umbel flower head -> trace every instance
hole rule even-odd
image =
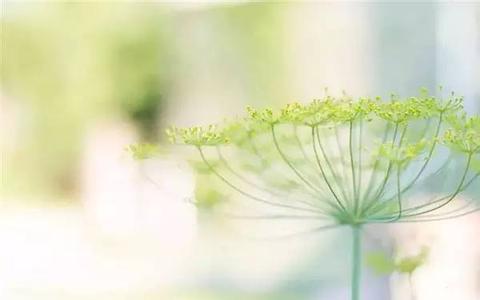
[[[386,101],[378,97],[353,99],[344,95],[338,98],[329,96],[305,104],[293,103],[277,110],[247,108],[247,117],[220,125],[180,129],[174,128],[167,131],[171,142],[194,146],[210,171],[227,185],[249,199],[281,210],[290,209],[292,218],[313,218],[330,221],[326,226],[344,225],[359,226],[370,223],[389,222],[414,222],[438,220],[468,214],[479,210],[475,202],[469,203],[463,209],[443,210],[479,177],[479,171],[476,167],[480,154],[480,116],[467,117],[463,111],[462,98],[453,94],[445,100],[423,93],[419,96],[402,99],[395,96]],[[428,181],[451,167],[453,159],[463,165],[460,177],[450,179],[455,182],[451,191],[447,191],[436,199],[425,201],[414,196],[429,186]],[[214,166],[210,163],[213,159],[222,161]],[[271,175],[282,169],[280,174]]]
[[[418,96],[403,98],[394,95],[389,99],[363,97],[355,99],[346,95],[339,97],[328,96],[305,103],[291,103],[280,109],[256,109],[248,106],[246,116],[220,125],[166,130],[172,143],[194,146],[206,167],[212,174],[246,199],[268,208],[270,214],[250,217],[257,219],[308,219],[320,222],[309,233],[349,225],[353,230],[352,257],[352,299],[359,300],[361,248],[361,230],[364,225],[375,223],[426,222],[460,217],[480,210],[479,203],[471,200],[458,205],[452,205],[460,194],[476,183],[480,173],[480,116],[468,117],[463,110],[463,99],[452,94],[446,98],[431,96],[424,89]],[[424,194],[433,186],[442,188],[434,193],[436,197],[429,199]]]

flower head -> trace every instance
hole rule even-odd
[[[199,147],[202,146],[217,146],[227,144],[229,143],[229,138],[225,135],[223,131],[219,129],[217,125],[209,125],[205,127],[196,126],[188,128],[177,128],[173,127],[166,130],[166,133],[169,139],[173,143],[182,143],[187,145],[191,145]]]
[[[433,213],[445,207],[470,186],[479,176],[477,155],[480,151],[480,116],[468,118],[462,114],[462,98],[452,94],[448,99],[439,99],[423,91],[420,95],[403,99],[394,95],[388,102],[379,98],[359,98],[326,96],[306,104],[296,102],[289,104],[278,110],[270,108],[258,109],[247,107],[247,117],[228,122],[221,126],[195,127],[183,129],[171,128],[167,133],[172,142],[195,146],[208,169],[222,181],[245,197],[274,209],[295,211],[294,218],[315,218],[322,221],[329,220],[334,224],[355,226],[368,223],[426,221],[459,215],[470,211]],[[436,155],[439,147],[456,150],[465,156],[464,164],[465,168],[456,188],[442,197],[424,203],[414,199],[417,191],[421,189],[423,180],[440,173],[441,169],[433,171],[431,165],[449,166],[442,163],[443,156]],[[223,153],[223,148],[228,148],[228,157]],[[215,151],[208,151],[209,146],[214,146]],[[469,209],[477,209],[474,202]]]
[[[158,146],[158,145],[153,144],[149,143],[139,143],[137,144],[133,144],[126,147],[126,150],[131,154],[134,159],[139,160],[143,160],[151,158],[159,154],[160,150]]]
[[[452,127],[446,131],[444,137],[444,141],[446,145],[458,151],[470,154],[480,153],[480,117],[478,116],[467,118],[465,114],[461,115],[462,116],[452,115],[449,117],[449,121]]]
[[[247,106],[248,116],[221,126],[197,127],[182,129],[170,129],[167,133],[172,142],[195,146],[207,170],[222,182],[243,197],[270,210],[270,214],[253,216],[236,216],[251,219],[286,220],[310,220],[321,223],[307,232],[311,233],[346,225],[352,228],[353,238],[352,299],[358,295],[360,250],[360,227],[371,223],[422,222],[441,220],[466,215],[480,210],[479,203],[471,201],[458,208],[450,208],[449,204],[480,178],[480,116],[468,118],[462,113],[462,98],[453,94],[446,100],[429,95],[425,89],[420,95],[403,99],[393,94],[389,101],[383,101],[380,97],[355,99],[346,95],[339,97],[326,96],[306,104],[294,102],[278,110],[270,108],[260,110]],[[455,186],[438,197],[424,200],[418,196],[428,180],[440,175],[442,180],[453,182]],[[424,254],[390,265],[390,269],[411,274],[424,260]],[[463,165],[459,174],[450,168],[449,161],[441,154],[447,151],[462,158],[458,165]]]

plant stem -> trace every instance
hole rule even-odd
[[[354,212],[356,213],[358,205],[357,187],[356,184],[357,184],[355,167],[353,155],[353,121],[350,121],[349,130],[349,150],[351,166],[352,186],[353,193],[353,197],[352,201],[354,202]]]
[[[271,132],[274,144],[277,151],[283,160],[297,176],[300,180],[306,184],[312,191],[323,195],[323,191],[319,189],[313,184],[308,180],[306,178],[294,165],[287,157],[281,149],[276,136],[274,125],[271,125]]]
[[[352,246],[352,262],[351,285],[351,300],[360,300],[360,293],[361,271],[361,233],[362,229],[360,225],[353,225],[352,228],[353,237]]]
[[[346,208],[345,207],[335,192],[327,177],[324,169],[320,160],[318,152],[316,147],[315,134],[316,129],[318,133],[318,128],[312,127],[311,130],[312,144],[317,164],[323,176],[323,178],[329,189],[332,194],[337,202],[337,203],[341,209],[345,212],[347,212]]]
[[[408,273],[408,277],[409,285],[411,296],[411,300],[416,300],[416,295],[413,283],[412,273]]]

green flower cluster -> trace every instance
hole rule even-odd
[[[332,124],[342,124],[364,120],[369,122],[375,119],[381,119],[396,125],[404,125],[416,120],[423,120],[440,115],[455,115],[462,107],[462,98],[452,95],[447,101],[424,95],[419,97],[412,97],[402,100],[395,97],[388,101],[382,101],[381,97],[352,99],[345,96],[338,98],[327,96],[322,99],[318,99],[306,104],[296,102],[288,104],[279,110],[269,108],[258,110],[247,106],[248,117],[231,122],[227,122],[222,126],[211,125],[207,127],[196,127],[181,129],[171,128],[166,131],[171,143],[180,143],[198,146],[217,146],[232,141],[243,142],[247,136],[251,136],[264,132],[273,126],[285,124],[300,126],[314,127]]]
[[[388,143],[382,144],[380,148],[380,155],[386,158],[393,163],[400,166],[404,166],[421,155],[425,153],[428,148],[431,144],[427,139],[423,139],[417,142],[399,146]]]
[[[135,160],[144,160],[152,157],[158,155],[160,151],[159,146],[154,144],[148,143],[137,143],[139,144],[134,144],[127,146],[126,150],[130,153]]]
[[[202,146],[215,146],[229,143],[229,138],[225,134],[224,130],[219,130],[218,126],[214,125],[209,125],[206,127],[202,127],[198,126],[187,128],[180,128],[172,127],[166,130],[166,134],[170,142],[175,143],[180,140],[185,144],[199,147]]]
[[[459,116],[452,116],[448,119],[452,127],[448,130],[446,132],[444,136],[444,142],[451,147],[456,150],[462,152],[470,154],[480,153],[480,116],[475,116],[468,119],[465,115]]]
[[[437,221],[462,216],[480,211],[480,204],[472,200],[457,208],[448,205],[480,178],[480,116],[467,117],[463,111],[463,99],[452,94],[446,99],[431,96],[424,90],[420,95],[401,99],[394,95],[389,100],[365,97],[354,99],[345,95],[338,97],[328,96],[305,103],[293,102],[279,109],[255,109],[247,106],[247,116],[223,124],[179,129],[171,128],[166,131],[171,143],[193,146],[197,149],[206,169],[226,185],[256,204],[267,206],[273,213],[269,215],[245,217],[251,219],[266,219],[313,220],[322,224],[309,231],[314,232],[344,226],[351,226],[353,235],[352,252],[352,299],[358,299],[361,228],[372,223],[417,222]],[[424,182],[440,177],[445,181],[451,182],[456,186],[436,199],[422,200],[424,197],[415,197],[424,186]],[[460,152],[460,159],[453,165],[462,169],[457,173],[448,163],[454,159],[443,155],[448,152]],[[417,261],[406,261],[404,265],[398,265],[399,270],[412,273]],[[449,151],[437,152],[440,146]]]

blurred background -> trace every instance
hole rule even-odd
[[[395,91],[401,96],[415,95],[421,86],[435,91],[439,84],[464,96],[468,113],[480,113],[480,3],[280,2],[257,3],[241,1],[191,2],[59,2],[1,1],[1,43],[0,134],[1,160],[0,211],[0,299],[309,299],[347,299],[349,292],[349,235],[341,230],[290,240],[267,241],[251,239],[250,232],[260,230],[267,235],[283,224],[261,224],[257,221],[226,222],[210,209],[229,196],[220,183],[203,174],[195,175],[188,163],[170,152],[162,132],[168,124],[187,125],[212,123],[243,112],[245,106],[279,105],[296,100],[305,101],[322,96],[325,86],[334,94],[346,89],[351,95],[386,96]],[[369,232],[365,248],[394,250],[402,255],[418,254],[427,244],[432,258],[412,278],[418,299],[480,299],[480,217],[475,215],[442,223],[374,228]],[[378,276],[366,269],[363,280],[365,299],[410,299],[407,280],[401,276]],[[160,142],[160,158],[138,163],[124,149],[134,142]],[[389,238],[388,232],[394,230],[396,239]],[[480,195],[478,186],[471,196]],[[191,204],[193,198],[199,203],[197,207]]]

